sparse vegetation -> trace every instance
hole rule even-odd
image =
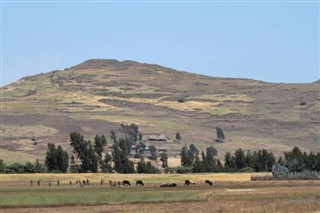
[[[193,143],[205,152],[209,141],[221,138],[215,135],[213,126],[222,128],[225,137],[222,142],[214,146],[219,150],[217,158],[223,159],[227,152],[234,153],[236,147],[240,147],[244,150],[258,151],[261,147],[273,152],[275,157],[281,156],[284,151],[288,151],[294,146],[302,147],[306,151],[320,152],[318,145],[319,140],[318,125],[315,121],[320,120],[318,92],[317,83],[305,84],[270,84],[259,81],[240,79],[216,78],[206,77],[184,72],[178,72],[164,67],[146,64],[101,60],[94,60],[66,70],[56,71],[28,77],[1,88],[1,114],[3,119],[1,125],[1,154],[7,165],[18,161],[22,163],[34,162],[37,157],[43,163],[45,158],[46,150],[46,144],[53,143],[61,144],[64,149],[68,147],[68,133],[75,131],[79,131],[92,141],[92,146],[94,150],[94,138],[97,134],[106,133],[112,129],[118,131],[119,124],[123,122],[129,124],[136,123],[143,134],[154,133],[163,134],[174,140],[176,132],[183,133],[183,142],[187,144]],[[170,158],[177,154],[182,147],[178,143],[164,144]],[[98,157],[98,170],[102,170],[104,157]],[[188,99],[183,103],[177,102],[178,97]],[[307,108],[300,104],[301,100],[306,103]],[[37,138],[36,143],[32,140],[32,136]],[[138,136],[137,145],[142,137]],[[115,140],[110,139],[110,146]],[[179,77],[179,84],[175,81]],[[119,137],[126,137],[120,133]]]

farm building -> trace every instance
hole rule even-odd
[[[143,136],[143,140],[149,142],[168,142],[171,140],[163,134],[151,134],[149,135],[145,135]]]

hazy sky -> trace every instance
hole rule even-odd
[[[28,1],[30,2],[2,0],[1,6],[2,60],[2,85],[8,84],[26,76],[68,67],[78,64],[88,59],[100,58],[124,60],[133,60],[141,62],[158,64],[180,70],[204,74],[209,76],[249,78],[271,82],[311,82],[319,79],[319,1],[235,1],[226,2],[222,1],[182,2],[159,1],[155,2],[145,1],[132,2],[128,1],[97,1],[93,2],[73,1]]]

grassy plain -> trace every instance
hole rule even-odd
[[[159,175],[149,174],[27,174],[16,175],[8,174],[0,175],[1,212],[108,212],[320,212],[320,181],[250,181],[251,175],[257,175],[252,173],[234,173],[232,174],[163,174]],[[128,187],[111,187],[107,184],[100,185],[101,178],[106,181],[111,180],[115,181],[127,179],[134,183],[137,179],[144,180],[145,187],[134,186]],[[96,185],[83,187],[75,186],[74,181],[88,179]],[[159,187],[162,182],[176,182],[178,186],[174,188],[165,188]],[[181,183],[186,179],[196,181],[197,185],[185,186]],[[215,181],[213,187],[199,183],[206,179]],[[34,180],[34,186],[30,187],[30,180]],[[41,184],[38,188],[36,180],[41,180]],[[74,182],[72,186],[68,185],[70,180]],[[51,188],[47,185],[50,180],[52,184]],[[60,180],[60,186],[58,186],[56,180]]]

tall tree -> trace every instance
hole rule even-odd
[[[198,155],[199,154],[199,150],[197,148],[194,144],[190,144],[189,147],[189,148],[192,153],[194,157]]]
[[[112,163],[112,156],[108,153],[106,153],[105,156],[103,163],[100,165],[102,165],[101,170],[102,172],[107,173],[111,173],[113,170],[111,163]]]
[[[48,149],[46,153],[45,165],[46,165],[48,171],[50,172],[55,171],[62,172],[66,173],[69,165],[69,158],[67,152],[62,149],[61,145],[59,145],[57,149],[55,146],[55,144],[49,143],[48,145]]]
[[[188,156],[189,158],[188,153],[188,149],[186,145],[182,148],[181,153],[181,165],[184,166],[189,166],[189,161]]]
[[[168,166],[168,157],[166,153],[161,153],[160,156],[160,160],[162,163],[162,168],[167,168]]]
[[[49,172],[57,170],[57,164],[56,153],[56,149],[55,144],[49,143],[48,142],[46,156],[45,160],[45,164],[47,168],[47,169]]]
[[[70,145],[74,148],[74,152],[78,157],[81,161],[81,164],[79,170],[81,172],[97,172],[98,170],[98,164],[99,158],[94,149],[92,145],[90,139],[89,141],[85,141],[83,137],[83,136],[78,133],[75,132],[70,134],[71,143]]]
[[[128,159],[127,140],[123,139],[121,139],[118,141],[120,142],[113,145],[113,150],[112,152],[114,164],[114,169],[116,172],[123,173],[134,173],[134,166],[133,162]]]
[[[59,171],[66,173],[68,169],[69,165],[69,157],[67,153],[67,152],[62,149],[61,145],[58,145],[56,152],[57,163],[57,167]]]
[[[180,133],[178,131],[176,134],[176,138],[178,141],[182,141],[180,140],[182,139]]]
[[[117,137],[115,132],[113,131],[115,130],[111,130],[110,135],[111,133],[110,137],[113,141],[113,143],[117,143]]]
[[[217,137],[218,140],[223,141],[225,138],[225,136],[221,128],[220,127],[216,127],[216,131]]]
[[[151,160],[157,160],[157,150],[155,146],[154,145],[150,145],[149,148],[149,149],[151,156]]]
[[[236,150],[235,153],[235,160],[236,168],[239,170],[245,167],[246,167],[246,159],[244,151],[240,148]]]

